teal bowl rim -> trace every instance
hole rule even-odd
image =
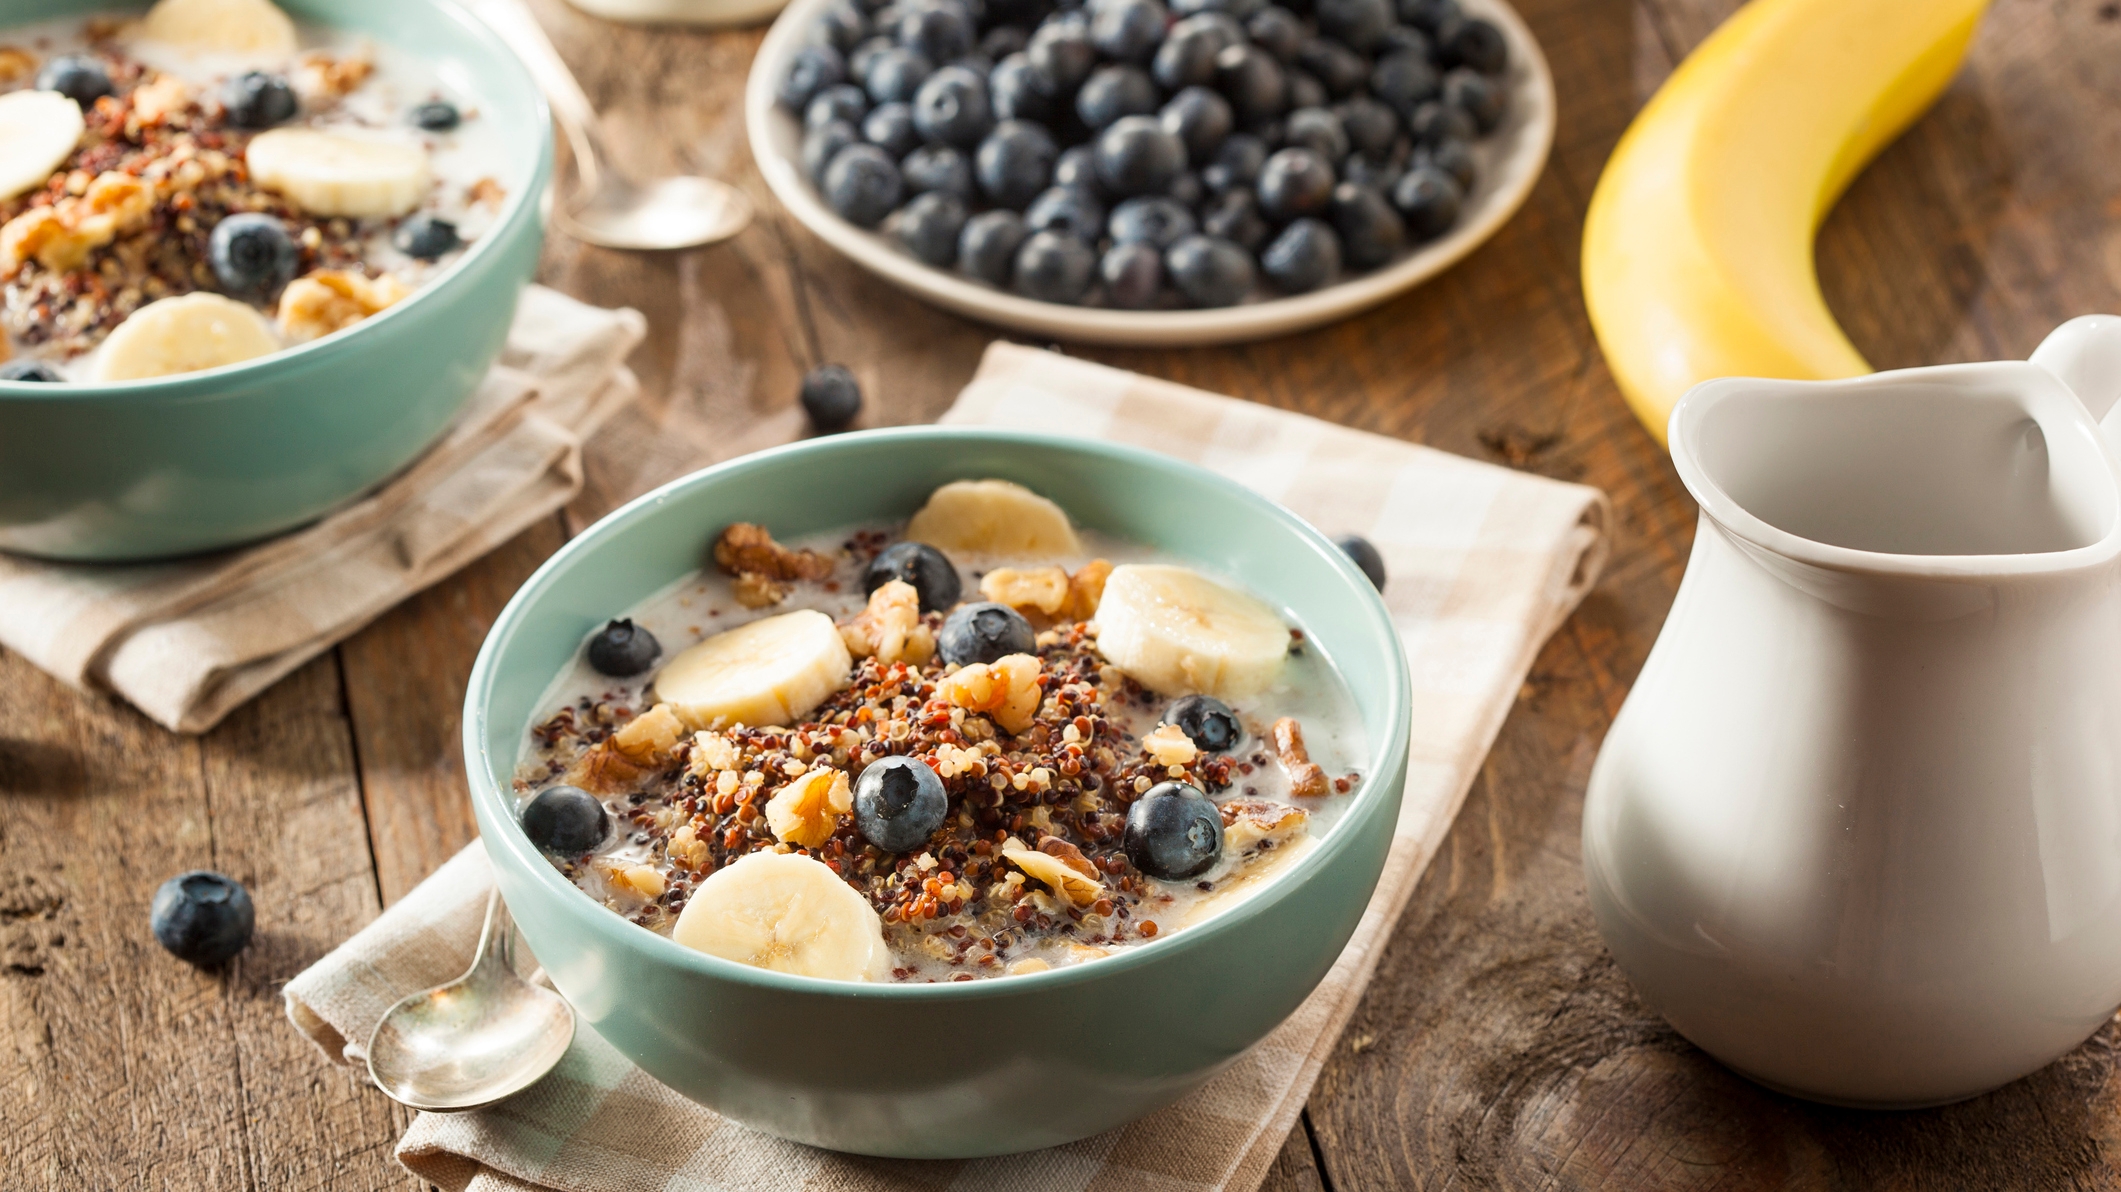
[[[346,346],[359,340],[365,330],[393,322],[430,295],[451,284],[493,245],[513,236],[525,219],[534,218],[550,184],[555,151],[550,107],[525,66],[490,27],[457,0],[411,0],[429,6],[470,33],[505,71],[513,72],[518,88],[532,101],[532,116],[539,131],[537,152],[524,187],[508,196],[491,230],[472,244],[471,248],[403,300],[340,331],[248,360],[197,371],[124,382],[67,382],[60,384],[0,380],[0,395],[12,400],[27,398],[57,402],[140,397],[193,397],[208,400],[221,395],[222,382],[240,372],[293,365],[322,355],[328,358],[317,362],[328,366],[329,356],[355,350]],[[213,391],[195,394],[171,394],[166,391],[205,382]],[[419,50],[399,43],[390,43],[418,57]]]
[[[462,745],[472,801],[500,823],[515,823],[504,794],[488,777],[486,694],[494,685],[497,665],[526,609],[590,546],[653,517],[675,495],[834,451],[836,443],[858,440],[956,437],[1101,456],[1130,466],[1171,472],[1220,492],[1232,504],[1294,530],[1331,574],[1366,596],[1367,630],[1385,645],[1398,664],[1388,667],[1387,723],[1399,727],[1370,746],[1371,776],[1404,774],[1410,750],[1411,682],[1400,636],[1375,588],[1348,556],[1308,522],[1274,501],[1215,472],[1147,450],[1108,442],[1011,429],[925,425],[871,430],[811,439],[747,455],[676,479],[617,508],[571,539],[526,580],[499,614],[481,646],[468,684],[462,720]],[[607,910],[566,879],[518,832],[484,843],[490,857],[498,848],[535,875],[533,880],[595,911],[591,929],[622,949],[643,949],[653,959],[706,977],[807,994],[884,999],[982,999],[1066,987],[1212,945],[1303,885],[1353,844],[1353,833],[1335,830],[1260,893],[1207,922],[1087,963],[999,980],[926,983],[851,982],[773,972],[691,950]],[[1385,798],[1386,782],[1365,781],[1339,823],[1351,824],[1369,803]]]

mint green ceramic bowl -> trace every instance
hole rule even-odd
[[[920,426],[818,439],[740,459],[673,482],[603,519],[545,563],[506,606],[480,652],[467,693],[464,747],[474,807],[501,891],[525,939],[583,1021],[661,1082],[739,1122],[788,1139],[844,1151],[895,1157],[968,1157],[1052,1146],[1104,1130],[1160,1108],[1203,1082],[1293,1012],[1336,960],[1370,898],[1394,831],[1407,761],[1410,695],[1403,652],[1380,599],[1359,571],[1317,531],[1269,500],[1218,475],[1137,449],[1022,432]],[[934,487],[956,478],[1013,478],[1058,501],[1082,525],[1160,548],[1235,577],[1302,626],[1351,687],[1372,751],[1352,804],[1319,845],[1253,899],[1209,922],[1089,964],[1025,976],[955,984],[867,985],[775,974],[691,951],[607,911],[561,876],[516,826],[509,782],[538,698],[594,627],[701,566],[710,538],[731,521],[755,521],[786,537],[909,515]]]
[[[276,0],[299,22],[355,32],[437,64],[445,81],[477,101],[479,120],[494,122],[515,153],[501,181],[508,195],[492,230],[414,296],[339,333],[256,360],[197,373],[120,384],[58,385],[0,381],[0,549],[61,559],[124,560],[178,555],[255,540],[311,521],[395,473],[435,440],[500,352],[520,292],[539,259],[552,154],[547,108],[527,73],[488,28],[451,0]],[[145,7],[78,0],[9,0],[0,26]]]

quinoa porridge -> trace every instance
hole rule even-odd
[[[134,380],[236,363],[343,330],[407,298],[492,227],[504,204],[508,157],[476,101],[415,53],[327,28],[295,23],[268,0],[162,0],[142,16],[69,18],[0,29],[0,379],[45,382]]]
[[[1328,831],[1363,778],[1352,768],[1366,753],[1357,712],[1331,664],[1273,609],[1231,585],[1138,546],[1078,531],[1053,503],[1007,481],[946,484],[908,524],[869,526],[782,543],[765,526],[728,525],[712,537],[712,564],[600,628],[546,692],[524,744],[514,784],[522,827],[563,875],[611,910],[690,947],[764,968],[851,980],[960,981],[1075,965],[1185,929],[1249,897]]]

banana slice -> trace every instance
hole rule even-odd
[[[839,980],[882,981],[891,967],[880,918],[865,899],[821,861],[792,853],[757,852],[746,855],[703,880],[677,919],[671,937],[678,943],[710,955],[773,971]]]
[[[262,186],[279,192],[311,214],[362,218],[401,216],[416,208],[429,191],[431,179],[426,148],[405,138],[365,137],[310,129],[290,128],[267,131],[250,140],[245,154],[253,178]]]
[[[1109,660],[1150,689],[1167,696],[1202,693],[1226,699],[1253,695],[1268,688],[1279,674],[1289,648],[1289,632],[1275,611],[1251,596],[1184,567],[1168,565],[1125,565],[1112,569],[1097,609],[1098,647]]]
[[[282,57],[292,56],[298,44],[292,20],[268,0],[159,0],[145,16],[137,34],[142,38],[194,51]]]
[[[802,610],[757,620],[710,638],[678,654],[657,674],[655,686],[659,699],[672,704],[695,729],[721,728],[740,723],[751,726],[792,725],[849,681],[853,660],[837,627],[828,616],[815,610]]]
[[[143,379],[210,369],[270,354],[281,346],[263,316],[248,306],[213,293],[197,293],[161,299],[140,308],[113,329],[99,352],[94,369],[95,380],[108,382]]]
[[[948,551],[976,552],[1010,556],[1069,556],[1082,554],[1082,547],[1065,512],[1053,502],[1020,485],[1005,480],[987,479],[950,482],[937,489],[909,522],[904,537]]]
[[[44,185],[62,162],[74,151],[86,125],[79,105],[73,99],[54,91],[18,91],[0,95],[0,202]]]

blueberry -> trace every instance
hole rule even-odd
[[[1421,104],[1408,119],[1409,133],[1417,147],[1433,147],[1452,140],[1471,141],[1477,136],[1477,130],[1470,116],[1457,107],[1434,101]]]
[[[906,191],[913,194],[935,192],[952,195],[968,203],[976,197],[970,160],[960,150],[946,146],[927,145],[915,150],[899,164]]]
[[[1227,16],[1242,23],[1266,7],[1268,0],[1174,0],[1173,9],[1182,15],[1195,15],[1206,13]]]
[[[1349,99],[1341,105],[1338,113],[1350,150],[1380,161],[1386,157],[1399,131],[1399,119],[1390,107],[1366,95]]]
[[[974,158],[975,177],[987,199],[1001,206],[1020,210],[1047,186],[1058,151],[1050,134],[1041,126],[1024,121],[1004,120],[979,145]]]
[[[414,215],[402,222],[393,236],[393,243],[402,253],[420,260],[433,261],[454,250],[463,244],[455,223],[425,213]]]
[[[593,795],[577,787],[562,784],[545,788],[525,806],[520,814],[520,827],[534,846],[545,852],[563,856],[578,856],[595,848],[607,838],[611,827],[609,813]]]
[[[1436,145],[1423,147],[1414,154],[1414,164],[1431,166],[1451,176],[1463,192],[1470,193],[1477,179],[1477,167],[1471,146],[1463,140],[1448,139]]]
[[[813,44],[828,45],[844,55],[861,43],[868,33],[868,23],[860,7],[846,0],[839,0],[826,6],[813,23],[810,32],[810,39]]]
[[[1330,218],[1341,239],[1343,257],[1346,263],[1360,270],[1372,269],[1387,263],[1399,254],[1405,243],[1405,228],[1398,214],[1379,191],[1351,182],[1344,182],[1334,190],[1330,207]]]
[[[813,369],[802,380],[799,395],[800,403],[813,426],[819,431],[830,432],[841,430],[852,424],[863,404],[863,397],[858,381],[850,370],[839,364],[826,364]]]
[[[280,220],[264,213],[241,213],[225,217],[215,224],[208,243],[209,261],[218,284],[226,293],[268,298],[293,279],[299,267],[300,251]]]
[[[1192,878],[1210,869],[1221,857],[1224,842],[1222,818],[1216,806],[1201,790],[1181,782],[1164,782],[1152,787],[1129,806],[1123,837],[1124,852],[1136,868],[1149,877],[1170,881]]]
[[[1403,173],[1403,169],[1389,160],[1377,161],[1359,154],[1353,154],[1341,164],[1339,175],[1343,184],[1354,184],[1370,190],[1381,196],[1389,194]]]
[[[1155,117],[1140,115],[1122,118],[1101,133],[1096,143],[1096,167],[1099,180],[1107,193],[1121,197],[1162,193],[1186,166],[1186,148],[1177,136],[1165,130]]]
[[[1246,21],[1246,30],[1251,40],[1285,63],[1293,63],[1306,37],[1305,27],[1295,15],[1283,7],[1266,7]]]
[[[933,612],[949,608],[958,602],[962,585],[957,569],[941,551],[924,543],[900,542],[884,549],[865,568],[863,579],[865,592],[871,593],[889,581],[900,580],[914,587],[918,595],[920,612]]]
[[[1235,116],[1228,102],[1217,92],[1205,86],[1189,86],[1178,93],[1160,111],[1159,118],[1163,128],[1178,137],[1184,145],[1189,161],[1197,166],[1209,164],[1235,126]]]
[[[1388,29],[1370,51],[1377,58],[1400,52],[1408,52],[1433,61],[1434,55],[1433,42],[1420,30],[1410,25],[1396,24]]]
[[[1097,260],[1095,252],[1085,241],[1063,232],[1048,230],[1032,232],[1020,246],[1014,263],[1013,286],[1018,293],[1036,300],[1067,304],[1079,303],[1095,279]]]
[[[941,779],[926,762],[907,756],[886,756],[865,766],[854,787],[854,815],[857,828],[869,843],[886,852],[905,853],[918,849],[942,826],[948,814],[948,796]]]
[[[193,870],[167,880],[156,891],[150,906],[150,927],[157,942],[178,959],[199,967],[217,965],[232,958],[248,944],[254,928],[255,914],[252,900],[243,886],[229,877],[207,870]]]
[[[1466,18],[1444,22],[1435,31],[1439,59],[1445,66],[1466,66],[1487,75],[1498,75],[1507,68],[1508,49],[1505,37],[1497,26],[1483,19]]]
[[[801,149],[801,159],[805,174],[822,189],[826,169],[842,149],[861,142],[861,133],[853,124],[845,121],[834,121],[808,130],[804,136]]]
[[[994,122],[985,79],[963,66],[946,66],[929,77],[917,91],[912,107],[913,122],[920,135],[928,140],[968,149],[976,146],[992,127]]]
[[[1198,223],[1186,206],[1169,197],[1152,196],[1126,200],[1113,210],[1106,230],[1115,244],[1148,244],[1160,252],[1184,237],[1195,233]]]
[[[411,125],[427,131],[441,132],[456,129],[462,121],[461,112],[454,104],[444,100],[435,100],[418,104],[411,109],[407,118]]]
[[[804,128],[810,130],[837,121],[856,123],[864,117],[870,107],[866,92],[852,84],[842,83],[824,89],[813,96],[804,110]]]
[[[1481,135],[1489,134],[1500,124],[1507,111],[1508,94],[1501,85],[1487,77],[1467,69],[1461,68],[1450,71],[1444,78],[1442,94],[1443,102],[1466,113]]]
[[[1318,214],[1326,208],[1336,181],[1332,168],[1320,155],[1306,148],[1291,148],[1278,151],[1269,158],[1261,171],[1256,188],[1260,209],[1272,220],[1283,222],[1303,216]]]
[[[1339,272],[1342,258],[1341,244],[1334,230],[1319,219],[1305,217],[1294,220],[1261,253],[1261,267],[1271,281],[1285,293],[1302,293],[1315,290],[1331,282]]]
[[[1254,193],[1249,188],[1236,188],[1220,194],[1202,215],[1202,229],[1207,235],[1228,240],[1251,252],[1257,250],[1271,233],[1271,228],[1260,214]]]
[[[1445,231],[1456,221],[1462,202],[1462,193],[1454,179],[1434,166],[1419,165],[1407,172],[1395,187],[1391,197],[1393,203],[1402,215],[1409,233],[1416,240],[1431,239]]]
[[[1098,132],[1124,117],[1154,113],[1158,109],[1159,97],[1156,87],[1147,74],[1137,67],[1125,65],[1108,65],[1099,68],[1089,76],[1077,93],[1074,106],[1077,115],[1090,130]]]
[[[1164,38],[1168,20],[1167,9],[1155,0],[1107,0],[1093,13],[1089,36],[1094,47],[1108,58],[1118,61],[1140,64],[1148,64]]]
[[[1300,69],[1288,68],[1284,72],[1287,90],[1287,106],[1291,112],[1307,108],[1325,108],[1330,98],[1323,85],[1315,77]]]
[[[955,263],[958,253],[958,242],[968,217],[964,201],[956,195],[930,190],[918,195],[899,211],[895,231],[899,240],[915,257],[932,266],[947,268]]]
[[[114,85],[106,69],[95,59],[80,55],[64,55],[49,60],[35,77],[34,86],[36,90],[55,91],[72,99],[85,109],[93,105],[98,98],[114,93]]]
[[[1229,706],[1212,696],[1196,694],[1182,697],[1171,704],[1163,713],[1163,721],[1180,729],[1199,749],[1213,753],[1227,753],[1238,745],[1244,735],[1241,722]]]
[[[809,45],[797,51],[776,93],[777,102],[789,109],[800,113],[817,93],[846,79],[846,63],[839,51],[828,45]]]
[[[1166,268],[1176,286],[1193,305],[1201,307],[1224,307],[1236,305],[1249,294],[1254,285],[1255,271],[1252,254],[1238,243],[1212,235],[1195,235],[1179,240],[1166,253]]]
[[[1166,188],[1165,195],[1189,208],[1197,208],[1205,199],[1207,193],[1197,174],[1191,171],[1183,171],[1173,179],[1170,185]]]
[[[1434,36],[1447,24],[1461,18],[1462,14],[1458,0],[1398,0],[1397,5],[1399,18],[1406,23],[1427,34]]]
[[[1066,233],[1086,242],[1094,243],[1102,232],[1105,220],[1105,210],[1094,194],[1079,188],[1054,186],[1041,193],[1025,210],[1025,225],[1032,231],[1054,230]]]
[[[1051,119],[1056,109],[1052,95],[1046,90],[1047,82],[1031,64],[1027,54],[1017,53],[1003,58],[990,73],[988,81],[991,110],[998,119],[1042,122]]]
[[[592,668],[601,674],[614,677],[625,677],[641,674],[659,658],[661,646],[653,634],[628,619],[616,619],[609,622],[590,639],[585,650],[586,659]]]
[[[826,168],[821,187],[827,202],[838,215],[861,227],[872,228],[881,223],[899,204],[903,189],[903,183],[896,165],[883,148],[869,144],[857,144],[841,150]]]
[[[898,44],[916,52],[932,63],[947,62],[970,53],[976,43],[978,34],[975,24],[963,10],[953,5],[933,5],[914,8],[899,20],[895,33]]]
[[[1297,65],[1320,81],[1331,97],[1346,97],[1362,87],[1371,76],[1371,62],[1339,42],[1323,38],[1314,38],[1305,42],[1297,55]]]
[[[1190,19],[1174,27],[1157,50],[1152,60],[1151,73],[1154,81],[1167,90],[1175,92],[1187,87],[1212,83],[1216,76],[1216,56],[1229,44],[1226,33],[1220,26],[1195,23]]]
[[[1055,162],[1052,179],[1053,185],[1079,188],[1095,195],[1102,196],[1102,185],[1096,177],[1094,145],[1077,145],[1062,152]]]
[[[1283,142],[1286,146],[1309,149],[1328,164],[1337,163],[1350,152],[1350,139],[1339,117],[1324,108],[1309,107],[1293,110],[1286,123]]]
[[[1272,119],[1285,111],[1287,99],[1286,79],[1280,66],[1272,56],[1260,48],[1247,44],[1228,46],[1217,57],[1217,87],[1229,101],[1240,123],[1249,125]]]
[[[918,53],[903,47],[893,47],[879,52],[870,63],[863,84],[873,102],[878,104],[909,103],[933,69],[931,62]]]
[[[1387,577],[1384,562],[1380,553],[1374,545],[1364,537],[1350,534],[1334,539],[1335,543],[1358,567],[1378,591],[1383,592]]]
[[[1201,171],[1203,185],[1212,193],[1220,194],[1233,189],[1250,187],[1256,180],[1268,154],[1267,146],[1258,137],[1241,133],[1230,136],[1217,151],[1215,159]]]
[[[979,52],[997,63],[1026,49],[1029,39],[1029,31],[1022,27],[1014,24],[994,27],[986,32],[979,43]]]
[[[960,237],[958,253],[959,267],[966,273],[1000,287],[1008,286],[1012,276],[1016,254],[1028,234],[1021,216],[1012,211],[996,210],[981,213],[968,220]]]
[[[23,383],[61,383],[65,378],[45,362],[24,358],[19,358],[0,365],[0,381],[9,381]]]
[[[937,636],[937,648],[944,663],[963,666],[979,663],[992,663],[1007,655],[1035,653],[1035,632],[1027,620],[1008,605],[991,602],[978,602],[959,607],[944,621]]]
[[[912,107],[909,103],[892,102],[878,105],[865,118],[862,125],[863,136],[866,141],[880,148],[894,161],[904,157],[922,143],[922,136],[916,127]]]
[[[1070,94],[1080,87],[1096,64],[1096,51],[1084,29],[1050,24],[1041,27],[1032,37],[1026,49],[1027,58],[1044,83],[1047,94],[1058,96]]]
[[[1441,78],[1427,60],[1414,54],[1401,52],[1393,54],[1379,60],[1372,71],[1369,83],[1372,94],[1390,107],[1404,119],[1411,120],[1420,107],[1440,94]]]
[[[866,88],[868,77],[874,64],[881,55],[895,47],[890,38],[878,36],[865,40],[846,56],[847,77],[854,84]]]
[[[280,76],[258,71],[249,71],[230,78],[223,86],[222,97],[229,123],[239,128],[262,129],[273,127],[293,117],[300,106],[288,81]]]
[[[1162,252],[1158,248],[1146,242],[1116,244],[1105,253],[1098,266],[1106,294],[1112,305],[1125,309],[1146,309],[1156,304],[1163,286]]]
[[[1358,52],[1369,51],[1395,22],[1395,14],[1390,0],[1317,0],[1316,18],[1321,34],[1338,40]]]

